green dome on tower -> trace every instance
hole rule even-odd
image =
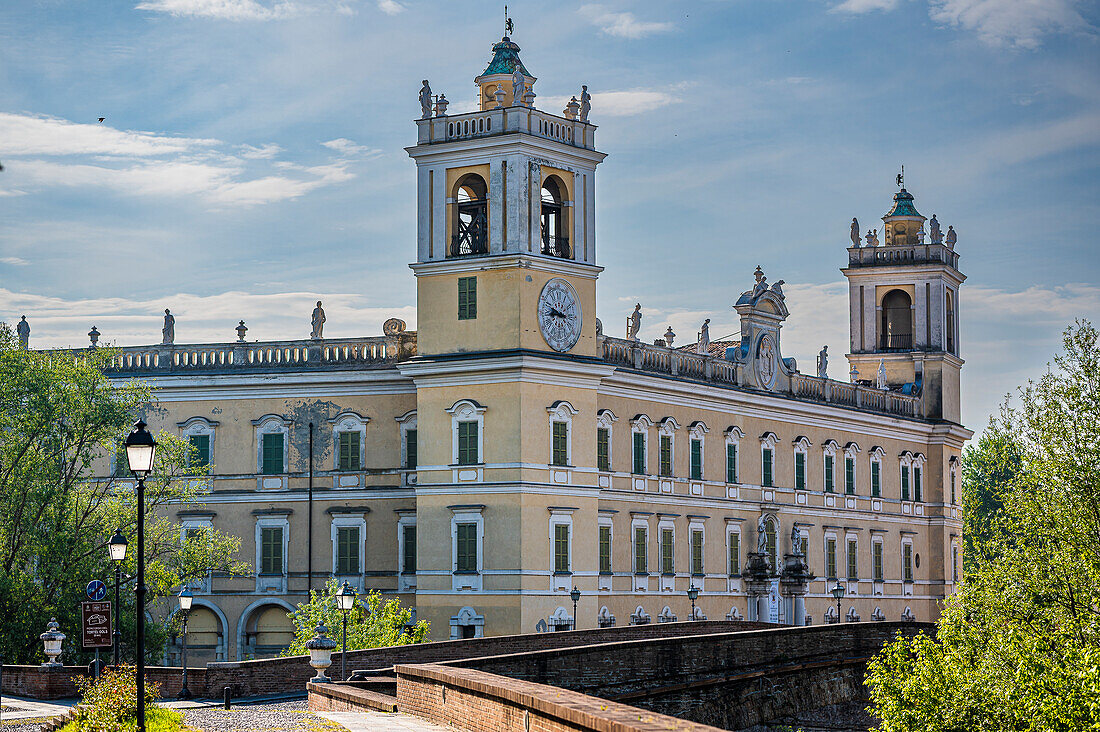
[[[905,188],[901,188],[894,196],[894,204],[891,210],[886,215],[886,217],[901,216],[921,217],[914,205],[914,197]]]
[[[488,66],[481,76],[486,76],[500,74],[513,74],[518,65],[522,73],[528,77],[532,76],[524,66],[519,57],[520,47],[510,40],[509,36],[504,36],[501,41],[493,45],[493,57]]]

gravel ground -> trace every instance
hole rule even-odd
[[[44,717],[37,719],[24,719],[9,721],[6,719],[0,720],[0,731],[5,732],[38,732],[42,724],[46,722],[48,718]]]
[[[299,732],[339,732],[343,727],[307,711],[307,702],[303,700],[251,705],[235,705],[228,711],[220,707],[184,710],[184,721],[187,726],[202,732],[256,732],[260,731]],[[6,727],[2,732],[8,732]]]

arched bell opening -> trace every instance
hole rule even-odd
[[[912,348],[913,317],[912,310],[912,301],[908,293],[902,290],[892,290],[882,299],[880,340],[879,347],[883,350],[908,350]]]
[[[565,204],[567,189],[563,182],[555,176],[548,176],[541,189],[541,254],[564,258],[571,258],[566,217],[567,208]]]
[[[458,181],[452,194],[452,229],[451,244],[447,253],[448,258],[488,254],[488,207],[487,184],[481,176],[473,173],[464,176]]]

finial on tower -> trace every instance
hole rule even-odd
[[[514,27],[512,19],[508,15],[508,9],[507,5],[504,6],[505,22],[505,36],[510,36],[514,31]]]
[[[896,177],[896,183],[899,188],[903,188],[904,180],[904,165],[902,165],[899,173]]]

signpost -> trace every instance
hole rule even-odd
[[[110,648],[113,644],[112,629],[112,604],[108,601],[102,601],[107,591],[106,585],[101,580],[93,580],[86,586],[86,595],[90,601],[81,602],[82,636],[82,644],[85,649],[95,649],[95,675],[98,676],[100,667],[99,648]]]

